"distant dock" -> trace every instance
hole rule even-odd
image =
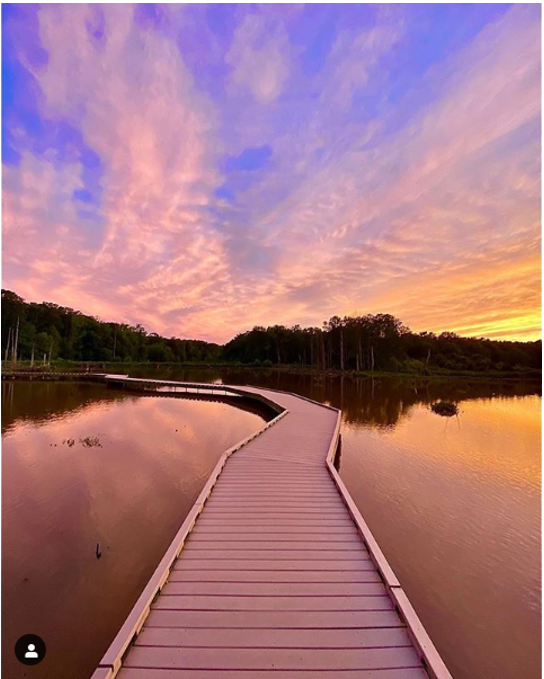
[[[254,434],[223,453],[190,512],[93,675],[92,679],[345,679],[452,679],[449,673],[333,465],[339,438],[341,411],[294,394],[253,387],[185,383],[105,375],[100,377],[112,386],[140,390],[250,398],[268,405],[278,414]]]

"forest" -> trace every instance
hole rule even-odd
[[[453,333],[413,332],[398,319],[389,314],[370,314],[354,317],[333,316],[320,327],[282,326],[257,327],[237,335],[224,345],[192,339],[168,338],[146,331],[143,326],[105,321],[53,303],[28,303],[12,291],[2,289],[2,358],[7,362],[30,361],[31,366],[49,365],[57,359],[79,362],[150,362],[157,363],[250,365],[254,367],[291,366],[329,371],[334,370],[363,372],[370,371],[430,374],[434,372],[524,373],[537,375],[541,368],[541,341],[519,342],[460,337]]]

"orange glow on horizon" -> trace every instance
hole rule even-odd
[[[232,15],[232,35],[217,37],[217,23],[191,6],[168,5],[146,17],[146,5],[59,5],[10,5],[3,27],[12,60],[6,66],[14,86],[3,121],[7,151],[3,171],[3,285],[29,301],[51,301],[109,321],[142,325],[151,333],[223,343],[257,325],[319,326],[333,315],[391,313],[414,331],[454,332],[462,336],[529,341],[541,338],[541,23],[539,6],[451,5],[429,15],[429,31],[437,30],[423,66],[407,56],[420,35],[420,15],[412,6],[299,6],[280,12],[264,4]],[[446,50],[436,50],[437,36],[444,35],[446,11],[454,11],[456,36]],[[304,57],[329,22],[331,39],[313,64]]]

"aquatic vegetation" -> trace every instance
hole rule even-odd
[[[88,448],[93,447],[102,447],[102,445],[98,437],[93,437],[87,436],[87,437],[79,439],[83,446]]]
[[[459,410],[457,404],[449,401],[439,401],[432,404],[429,408],[436,414],[446,417],[451,417],[458,414]]]

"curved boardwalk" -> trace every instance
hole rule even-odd
[[[450,676],[332,464],[338,438],[340,411],[294,395],[251,387],[220,387],[228,392],[267,400],[280,414],[249,442],[244,442],[224,454],[157,570],[94,674],[93,679],[257,679],[424,679],[428,677],[446,679]],[[108,376],[107,381],[123,382],[126,387],[151,387],[167,383],[149,380],[133,380]],[[211,385],[200,385],[199,390],[212,389]]]

